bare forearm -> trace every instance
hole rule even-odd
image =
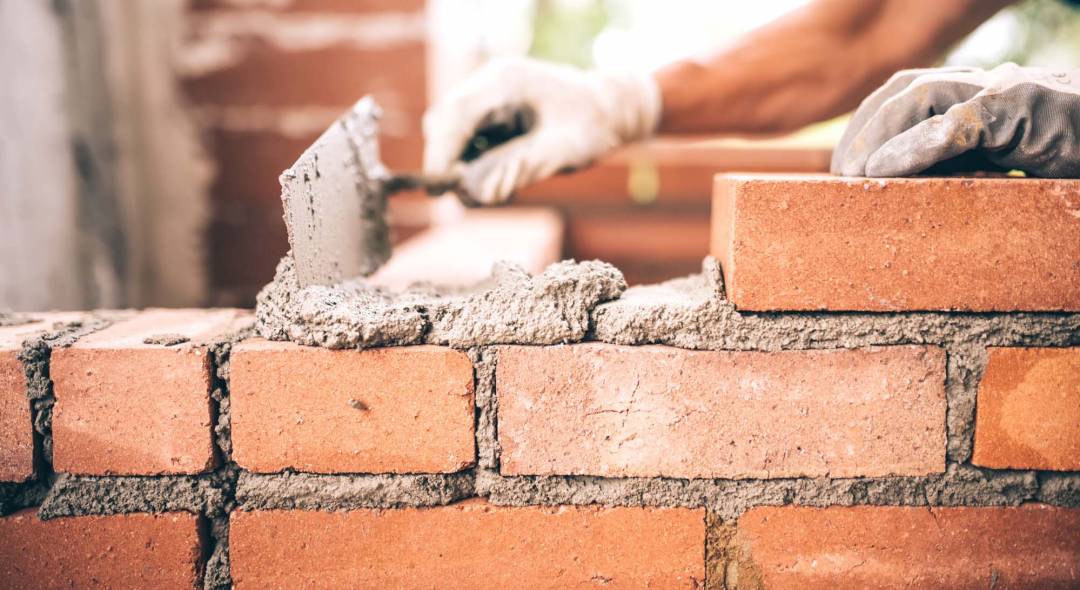
[[[675,62],[655,74],[661,90],[663,108],[660,125],[661,133],[775,133],[788,131],[847,112],[896,70],[931,64],[942,52],[1012,0],[816,0],[806,7],[743,37],[734,45],[706,57]]]

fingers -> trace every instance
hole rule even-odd
[[[972,100],[952,107],[944,114],[929,118],[888,140],[868,158],[865,167],[865,176],[883,177],[906,176],[922,172],[939,163],[949,160],[978,147],[987,127],[986,117],[988,113],[978,101]]]
[[[574,158],[568,156],[574,152],[561,148],[546,135],[530,134],[494,148],[463,168],[462,179],[462,188],[472,200],[484,205],[494,205],[506,202],[516,191],[527,185],[551,176],[559,170],[577,163]]]
[[[979,73],[934,73],[920,76],[913,80],[902,90],[884,101],[858,130],[854,130],[843,152],[835,153],[833,169],[835,173],[852,176],[864,175],[867,161],[883,144],[929,117],[945,113],[952,106],[970,99],[983,89]]]
[[[469,140],[488,114],[514,102],[513,90],[515,86],[504,81],[512,75],[520,60],[501,59],[489,62],[429,109],[423,117],[423,130],[425,142],[423,161],[424,172],[430,174],[443,174],[451,171]]]
[[[884,103],[906,89],[919,77],[930,74],[950,74],[979,72],[976,68],[958,67],[952,68],[913,69],[902,70],[892,75],[888,81],[865,99],[856,110],[844,133],[833,152],[830,168],[832,174],[841,174],[842,163],[848,151],[853,138],[858,134],[878,111]]]

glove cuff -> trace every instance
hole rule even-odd
[[[600,73],[607,90],[605,99],[610,100],[608,112],[613,113],[614,132],[624,144],[648,138],[655,133],[659,124],[661,109],[661,95],[658,84],[650,74],[624,72],[626,73]]]

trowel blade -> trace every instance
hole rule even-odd
[[[385,216],[387,196],[381,185],[389,175],[379,158],[377,135],[381,110],[371,97],[364,97],[325,131],[279,179],[282,190],[281,195],[291,252],[300,286],[331,285],[344,279],[371,274],[389,258],[391,248]]]

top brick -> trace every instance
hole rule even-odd
[[[1080,181],[1006,178],[926,178],[872,179],[801,175],[718,175],[714,186],[712,251],[723,267],[727,297],[742,310],[846,310],[869,311],[936,310],[993,311],[1080,311],[1080,196]]]
[[[115,474],[136,475],[198,473],[214,467],[210,402],[211,376],[208,346],[249,324],[248,313],[237,310],[148,310],[83,338],[71,347],[54,350],[50,368],[56,400],[53,417],[54,466],[57,471],[97,475]]]

